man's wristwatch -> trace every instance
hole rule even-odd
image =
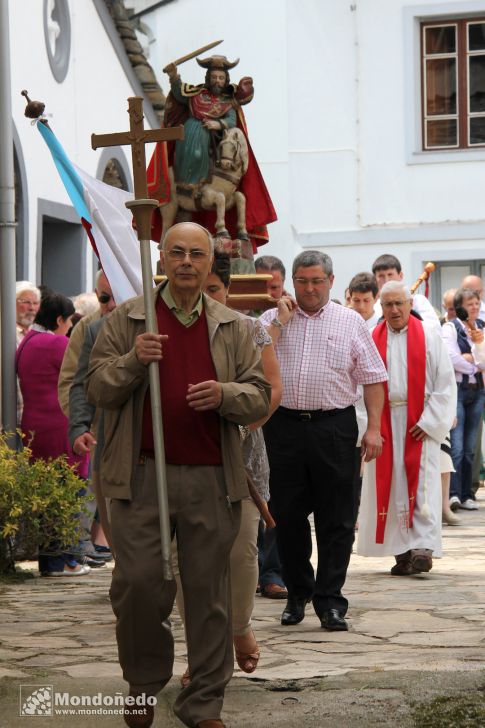
[[[284,325],[283,324],[279,319],[280,318],[276,317],[272,319],[271,324],[272,325],[280,329],[283,329]]]

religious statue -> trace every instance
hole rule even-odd
[[[239,59],[231,62],[225,56],[215,55],[206,58],[197,58],[198,64],[206,70],[205,83],[195,86],[182,82],[174,62],[163,69],[169,76],[171,91],[167,99],[164,121],[165,128],[184,124],[184,139],[164,146],[158,145],[148,170],[148,193],[159,200],[163,227],[162,234],[175,222],[180,209],[190,214],[190,218],[204,225],[214,233],[219,245],[230,250],[233,255],[251,258],[254,251],[268,239],[266,225],[276,219],[275,211],[255,158],[250,146],[242,107],[251,101],[254,93],[252,78],[244,77],[236,84],[230,84],[229,71],[237,65]]]
[[[229,70],[238,64],[238,60],[231,63],[223,56],[213,56],[205,60],[198,59],[198,64],[207,69],[204,86],[191,86],[182,82],[174,63],[167,67],[173,98],[177,104],[187,107],[189,115],[184,125],[186,138],[176,144],[174,170],[175,180],[179,186],[189,187],[211,181],[210,158],[209,146],[217,146],[217,139],[226,130],[235,128],[237,119],[234,101],[234,87],[229,85]],[[166,110],[167,117],[178,114],[169,103]],[[247,85],[251,84],[251,79],[243,79]]]

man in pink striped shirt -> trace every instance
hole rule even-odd
[[[280,366],[283,385],[282,403],[264,427],[264,431],[271,471],[270,486],[272,509],[277,525],[277,540],[289,597],[281,619],[282,625],[293,625],[303,621],[306,603],[311,601],[324,629],[335,631],[349,629],[345,617],[349,603],[342,593],[354,537],[354,476],[357,429],[354,403],[360,398],[356,387],[362,384],[369,425],[362,439],[362,448],[367,462],[381,454],[380,420],[384,399],[383,382],[387,380],[386,369],[363,319],[355,312],[329,300],[334,278],[331,257],[317,251],[304,251],[293,262],[293,280],[296,297],[282,296],[277,308],[265,312],[261,318],[273,339]],[[310,561],[312,549],[311,532],[308,517],[313,512],[318,550],[318,566],[316,576]]]

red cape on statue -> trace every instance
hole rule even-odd
[[[243,177],[239,188],[246,198],[246,227],[253,246],[253,252],[257,252],[257,247],[267,242],[269,238],[266,226],[277,219],[274,207],[253,152],[248,138],[246,124],[242,108],[236,102],[237,126],[245,135],[248,146],[249,159],[247,172]],[[149,197],[158,200],[161,205],[169,202],[171,192],[170,188],[169,167],[172,166],[176,142],[158,142],[147,169],[147,184]],[[167,101],[166,126],[176,126],[184,123],[189,113],[187,108],[177,103],[170,93]],[[215,232],[216,211],[198,211],[191,214],[194,220],[211,231]],[[159,208],[153,212],[152,225],[152,241],[161,242],[162,222]],[[237,212],[235,207],[226,213],[226,226],[232,239],[237,238]]]

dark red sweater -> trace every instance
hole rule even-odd
[[[184,326],[169,309],[160,296],[157,302],[156,309],[159,332],[168,335],[168,340],[163,343],[163,358],[159,366],[166,460],[167,464],[182,465],[222,465],[219,415],[216,411],[197,412],[188,405],[186,398],[188,385],[210,380],[216,380],[217,376],[210,352],[208,328],[204,310],[196,322],[189,327]],[[153,454],[153,433],[152,429],[150,395],[148,390],[145,398],[142,430],[141,451],[146,454]]]

